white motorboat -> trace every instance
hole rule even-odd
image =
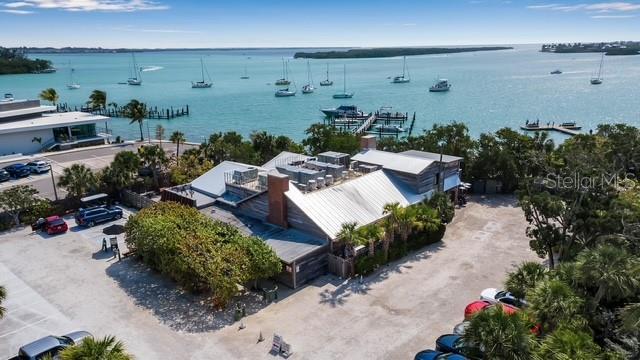
[[[275,96],[278,97],[289,97],[297,95],[295,90],[289,90],[289,88],[285,88],[283,89],[279,89],[275,92]]]
[[[446,92],[450,90],[451,86],[448,81],[447,79],[439,79],[434,85],[429,88],[430,93],[431,92]]]

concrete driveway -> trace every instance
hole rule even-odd
[[[233,321],[231,309],[216,312],[206,297],[184,293],[169,280],[151,271],[132,258],[118,262],[100,251],[101,228],[73,231],[57,237],[44,237],[22,230],[0,235],[0,284],[7,284],[9,296],[5,306],[10,313],[0,323],[0,354],[13,355],[20,345],[49,333],[58,334],[83,328],[99,336],[110,334],[117,336],[138,359],[274,359],[269,353],[271,337],[276,332],[292,345],[294,359],[410,359],[420,350],[434,347],[434,341],[439,335],[450,332],[455,324],[462,320],[465,305],[478,298],[481,290],[487,287],[500,287],[506,272],[524,260],[535,260],[524,234],[526,225],[521,211],[511,197],[493,197],[488,199],[478,198],[458,212],[442,243],[432,245],[382,269],[362,282],[325,276],[294,292],[285,290],[277,303],[266,305],[254,294],[246,294],[238,300],[246,305],[249,316],[243,320],[246,328],[241,331]],[[257,342],[260,331],[267,340]]]

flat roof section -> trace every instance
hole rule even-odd
[[[416,175],[420,174],[429,166],[434,163],[434,161],[426,158],[419,158],[397,153],[369,149],[360,152],[350,159],[381,166],[385,169]]]
[[[260,238],[273,249],[281,260],[289,264],[310,254],[324,247],[329,246],[327,242],[295,229],[283,229],[245,216],[237,215],[229,211],[218,206],[210,206],[199,211],[215,220],[219,220],[233,225],[246,235],[251,236],[256,236]]]
[[[5,122],[0,122],[0,134],[16,133],[37,130],[68,126],[96,123],[102,121],[107,121],[111,118],[108,117],[81,112],[68,112],[64,113],[43,114],[42,116],[31,119]]]

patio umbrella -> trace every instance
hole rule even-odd
[[[103,228],[103,233],[107,235],[117,235],[121,234],[125,232],[124,226],[122,225],[116,224]]]

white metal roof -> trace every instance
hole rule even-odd
[[[102,121],[108,121],[110,118],[98,115],[93,115],[88,113],[78,112],[67,112],[65,113],[57,113],[47,114],[29,119],[14,121],[0,122],[0,134],[14,133],[52,128],[85,124],[92,123],[96,123]]]
[[[260,169],[260,167],[250,165],[231,161],[224,161],[191,182],[191,186],[195,189],[207,195],[217,197],[222,196],[226,189],[224,173],[235,170],[245,170],[251,168],[255,168]]]
[[[432,160],[405,155],[391,152],[368,149],[369,150],[364,150],[352,157],[351,159],[381,166],[386,169],[416,175],[421,173],[435,161]]]
[[[282,152],[266,163],[261,167],[270,170],[276,169],[276,166],[280,166],[296,161],[305,161],[311,157],[304,155],[296,153],[286,151],[282,151]]]
[[[438,153],[428,152],[416,150],[408,150],[400,153],[401,154],[409,156],[428,159],[440,162],[441,155]],[[447,163],[464,160],[462,159],[464,158],[455,156],[443,154],[442,157],[442,162]]]
[[[386,204],[398,202],[402,207],[417,203],[423,200],[426,196],[415,193],[407,186],[383,170],[379,170],[340,184],[305,194],[293,186],[285,193],[287,197],[332,239],[336,238],[344,223],[355,222],[360,226],[375,222],[383,217],[383,209]]]

